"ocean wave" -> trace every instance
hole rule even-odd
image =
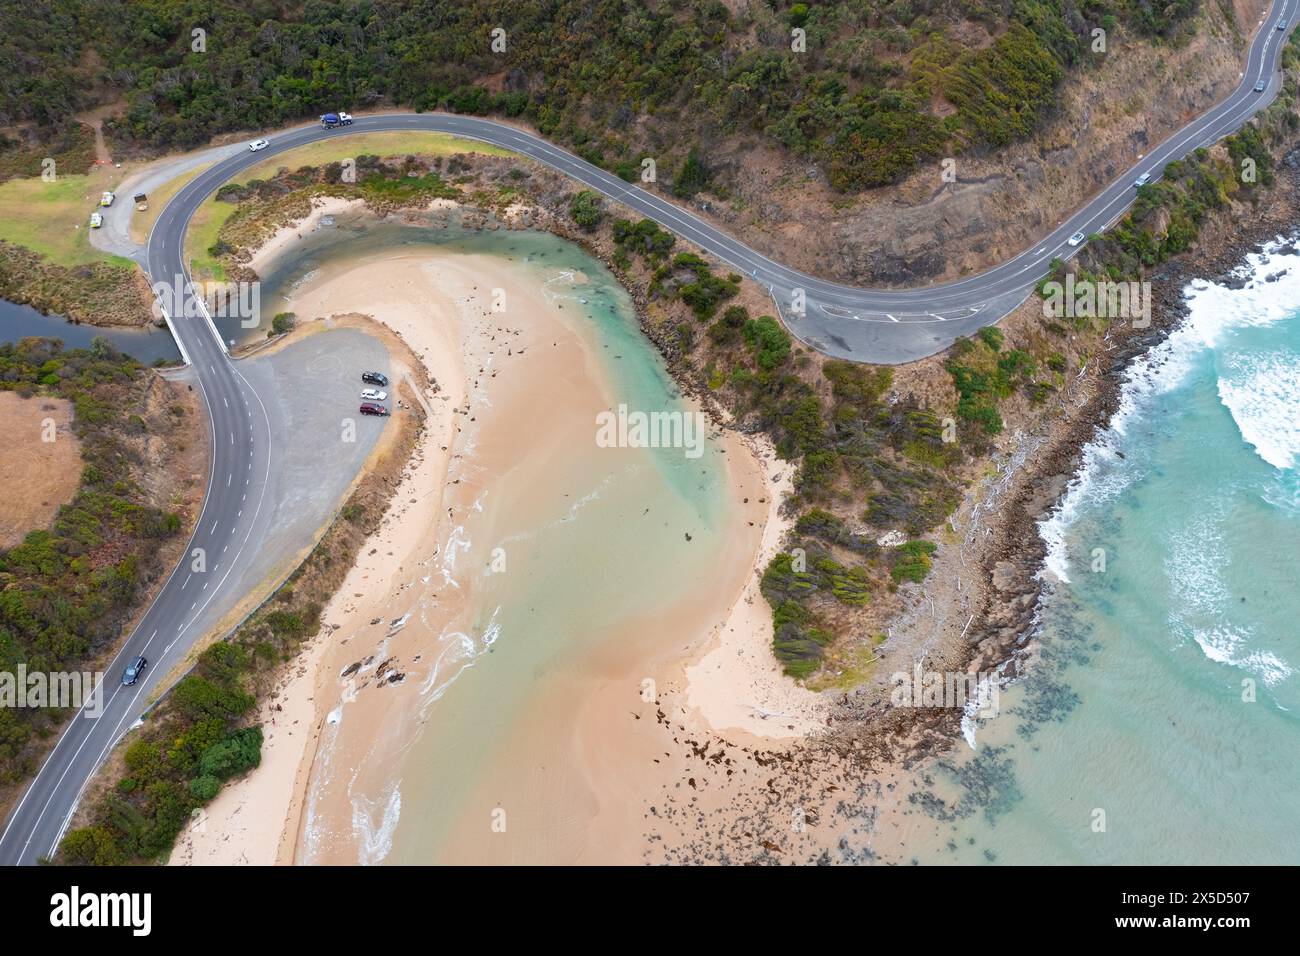
[[[1184,326],[1132,363],[1126,371],[1116,410],[1107,428],[1099,432],[1082,450],[1080,467],[1057,504],[1038,524],[1039,533],[1046,546],[1043,576],[1070,584],[1067,533],[1083,511],[1115,499],[1127,489],[1137,477],[1137,472],[1121,454],[1131,423],[1142,414],[1154,399],[1175,389],[1185,381],[1203,347],[1196,333]]]
[[[1270,651],[1251,649],[1257,637],[1255,627],[1233,623],[1229,618],[1236,606],[1220,572],[1227,560],[1222,539],[1222,529],[1229,516],[1220,508],[1211,508],[1168,539],[1166,566],[1175,609],[1168,621],[1175,632],[1190,636],[1208,660],[1255,674],[1270,688],[1289,677],[1294,672],[1288,663]]]
[[[1295,304],[1300,294],[1300,253],[1277,253],[1278,243],[1273,243],[1259,253],[1249,254],[1242,265],[1233,271],[1236,278],[1244,283],[1221,284],[1201,279],[1193,280],[1184,290],[1184,299],[1189,311],[1187,323],[1205,347],[1213,348],[1219,345],[1228,331],[1246,327],[1264,327],[1288,318],[1295,313]]]
[[[1254,628],[1239,628],[1229,625],[1219,625],[1192,631],[1192,638],[1208,660],[1240,669],[1255,675],[1269,687],[1273,687],[1292,676],[1294,670],[1288,663],[1270,651],[1249,650],[1248,646],[1254,635]]]
[[[463,525],[457,525],[450,532],[445,546],[442,551],[441,566],[440,570],[445,584],[459,589],[460,584],[453,578],[458,552],[469,552],[472,542]]]
[[[1293,470],[1276,474],[1274,482],[1261,491],[1261,498],[1276,509],[1288,515],[1295,516],[1300,516],[1300,473]]]
[[[1284,241],[1280,238],[1261,252],[1250,254],[1234,274],[1245,283],[1222,284],[1197,279],[1183,289],[1188,316],[1168,337],[1132,362],[1125,373],[1117,408],[1107,428],[1083,449],[1081,466],[1055,508],[1039,522],[1038,530],[1047,548],[1040,577],[1069,583],[1068,532],[1083,511],[1112,500],[1136,479],[1135,469],[1124,466],[1118,454],[1133,422],[1140,419],[1154,400],[1184,385],[1206,351],[1215,348],[1229,331],[1240,328],[1268,326],[1291,316],[1300,297],[1300,254],[1275,252]],[[1264,406],[1285,400],[1275,387],[1259,382],[1260,397],[1253,397],[1231,383],[1228,390],[1243,409],[1242,415],[1269,455],[1281,460],[1283,447],[1291,449],[1291,461],[1300,451],[1300,427],[1295,424],[1300,411],[1293,393],[1284,424],[1262,418]]]
[[[1300,459],[1300,355],[1237,355],[1231,359],[1229,372],[1218,380],[1218,391],[1221,401],[1231,414],[1243,439],[1254,448],[1259,457],[1275,468],[1283,471],[1295,468]]]

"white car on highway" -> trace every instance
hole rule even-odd
[[[97,229],[102,227],[103,219],[102,215],[97,212],[90,216],[89,224],[91,229]]]
[[[113,204],[115,197],[114,193],[110,191],[104,191],[101,196],[100,203],[99,203],[101,207],[108,207]]]
[[[1143,173],[1135,180],[1134,185],[1135,188],[1143,186],[1150,182],[1151,177],[1151,173]]]
[[[1086,235],[1082,232],[1077,232],[1068,238],[1068,244],[1073,247],[1078,246],[1084,241]]]
[[[384,401],[388,397],[385,391],[377,389],[363,389],[360,394],[360,398],[367,401]]]
[[[254,152],[262,150],[269,146],[269,142],[264,139],[258,139],[249,144],[249,150]]]

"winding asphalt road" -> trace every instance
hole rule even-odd
[[[181,290],[167,316],[210,416],[213,456],[202,513],[186,554],[109,668],[103,713],[93,718],[83,710],[73,719],[10,818],[0,841],[0,864],[29,864],[53,854],[91,777],[116,742],[144,712],[149,692],[204,634],[204,612],[254,545],[274,465],[268,411],[227,353],[215,329],[187,290],[182,236],[200,203],[223,183],[267,157],[327,137],[391,130],[441,131],[507,148],[550,166],[665,227],[768,288],[788,327],[806,344],[833,356],[877,363],[900,363],[925,357],[1005,315],[1026,297],[1054,257],[1069,258],[1078,248],[1067,245],[1070,234],[1100,232],[1123,213],[1134,199],[1133,179],[1145,171],[1155,179],[1167,163],[1236,130],[1278,94],[1280,52],[1295,20],[1300,0],[1277,0],[1251,43],[1242,82],[1231,96],[1164,142],[1031,249],[977,276],[924,288],[890,291],[857,289],[798,272],[761,255],[682,208],[622,180],[529,133],[488,120],[445,114],[393,114],[361,118],[348,127],[328,131],[314,125],[275,136],[263,152],[241,151],[216,162],[184,187],[160,214],[149,241],[144,264],[152,280]],[[141,653],[152,662],[139,684],[126,688],[117,682],[126,662]],[[806,307],[801,315],[790,308],[797,290],[803,290]]]

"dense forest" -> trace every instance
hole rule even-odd
[[[698,186],[707,181],[707,153],[688,171],[685,153],[735,135],[758,135],[818,164],[834,189],[855,191],[896,181],[924,159],[1005,145],[1026,136],[1053,108],[1065,73],[1101,59],[1092,49],[1095,28],[1167,43],[1182,39],[1200,0],[835,0],[811,4],[763,0],[725,4],[716,0],[463,0],[459,3],[382,0],[313,0],[300,4],[266,0],[50,0],[23,3],[0,0],[6,29],[0,35],[0,122],[30,121],[52,132],[85,107],[123,100],[123,113],[107,127],[119,144],[164,149],[195,148],[220,131],[267,129],[337,108],[359,111],[389,105],[519,117],[598,163],[629,176],[644,149],[666,156]],[[806,51],[792,51],[795,30],[806,33]],[[504,30],[504,50],[493,51],[493,30]]]

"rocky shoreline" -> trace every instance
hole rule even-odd
[[[1034,629],[1045,584],[1041,574],[1048,547],[1038,531],[1038,523],[1055,508],[1081,466],[1084,448],[1109,425],[1120,404],[1127,371],[1134,361],[1165,340],[1187,317],[1183,288],[1196,278],[1237,287],[1244,281],[1234,274],[1249,254],[1285,235],[1294,244],[1300,209],[1296,203],[1300,185],[1295,153],[1290,154],[1264,214],[1244,231],[1229,223],[1218,223],[1215,232],[1193,250],[1168,263],[1152,277],[1154,303],[1150,328],[1116,327],[1102,367],[1094,377],[1089,394],[1062,417],[1045,422],[1031,458],[1006,497],[982,561],[982,575],[992,585],[970,633],[968,671],[979,672],[995,669],[1014,659]]]

